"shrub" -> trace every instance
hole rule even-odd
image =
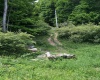
[[[0,28],[0,33],[2,30],[2,28]]]
[[[65,27],[57,29],[55,30],[58,31],[59,35],[59,37],[64,38],[66,38],[74,42],[94,42],[99,43],[100,41],[100,27],[95,25],[89,24],[85,25],[83,25],[75,27]]]
[[[16,53],[17,54],[24,53],[28,51],[27,49],[27,45],[34,44],[35,42],[33,40],[33,36],[29,34],[21,32],[17,33],[10,32],[6,33],[4,33],[0,32],[0,54],[9,54],[7,53],[11,54],[15,54]]]
[[[68,39],[70,35],[70,28],[66,27],[64,27],[55,29],[56,31],[53,32],[58,32],[59,33],[59,37],[62,38],[67,38]]]
[[[39,36],[43,35],[47,35],[49,30],[52,28],[48,25],[48,24],[43,21],[39,20],[39,22],[38,20],[36,24],[36,28],[34,28],[33,33],[34,31],[34,35]]]
[[[25,26],[11,25],[9,25],[9,30],[12,31],[19,31],[17,30],[21,29],[21,31],[26,32],[30,34],[35,36],[46,35],[48,34],[48,30],[50,30],[51,29],[49,25],[46,23],[40,20],[38,21],[33,25],[29,27]]]

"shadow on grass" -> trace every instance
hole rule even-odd
[[[37,52],[25,51],[27,52],[16,53],[8,52],[10,53],[6,52],[0,52],[0,56],[4,56],[16,58],[36,58],[38,55],[43,54],[39,51]]]

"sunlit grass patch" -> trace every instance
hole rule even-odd
[[[32,61],[34,55],[30,54],[23,57],[17,57],[17,58],[9,56],[1,56],[0,59],[0,80],[100,80],[100,58],[99,60],[100,52],[100,46],[99,44],[81,43],[74,43],[69,41],[61,40],[61,41],[63,45],[59,47],[63,48],[61,51],[64,52],[64,51],[69,53],[71,54],[75,54],[75,55],[77,59],[70,59],[56,60],[52,61],[48,60],[42,60]],[[56,54],[60,51],[57,51],[56,50],[58,47],[53,47],[53,51],[50,52]],[[50,47],[44,47],[41,49],[48,50],[52,50],[52,48]]]

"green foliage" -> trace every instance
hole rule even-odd
[[[49,25],[54,26],[55,26],[55,9],[57,12],[58,22],[61,23],[62,23],[68,20],[68,16],[70,15],[73,10],[75,6],[79,4],[79,0],[73,1],[75,0],[66,0],[68,1],[64,0],[48,0],[50,1],[46,0],[42,0],[40,1],[39,2],[40,10],[40,14],[39,14],[42,19],[43,20],[49,24]]]
[[[33,40],[33,36],[29,34],[23,33],[22,32],[16,33],[11,32],[5,33],[0,32],[0,54],[3,54],[8,55],[8,53],[11,54],[17,54],[15,55],[19,54],[23,53],[22,54],[27,52],[28,51],[28,47],[26,46],[31,45],[35,43]]]
[[[48,0],[50,1],[46,0],[42,0],[40,1],[39,2],[40,10],[40,14],[39,14],[41,19],[47,23],[51,26],[54,26],[55,25],[54,21],[55,23],[55,1],[53,0]]]
[[[69,17],[68,15],[68,20],[70,20],[74,22],[74,24],[77,24],[75,25],[80,24],[87,23],[91,22],[97,24],[98,24],[100,20],[99,16],[100,18],[100,13],[99,9],[100,9],[97,3],[100,3],[100,1],[97,0],[97,2],[94,2],[94,0],[92,1],[85,0],[81,0],[79,5],[75,6],[75,7],[71,14],[70,15]]]
[[[1,0],[0,3],[0,15],[1,17],[3,13],[3,9],[4,3],[3,2],[5,1]]]
[[[2,30],[2,28],[0,28],[0,33]]]
[[[75,27],[66,27],[60,28],[57,30],[59,33],[59,37],[64,38],[71,40],[75,42],[93,42],[100,43],[100,34],[99,36],[100,32],[100,27],[92,24],[86,24],[88,25],[83,25]]]
[[[40,13],[38,5],[33,1],[35,0],[28,0],[24,1],[24,0],[19,1],[15,0],[11,1],[9,0],[9,4],[8,15],[9,22],[8,23],[8,30],[11,31],[18,31],[20,28],[22,32],[23,31],[31,34],[36,36],[37,35],[41,35],[45,34],[43,35],[47,34],[48,30],[48,26],[50,25],[48,25],[44,22],[43,21],[41,22],[39,18],[39,11]]]
[[[79,43],[75,43],[64,40],[62,40],[63,48],[70,52],[71,53],[75,54],[77,58],[76,60],[71,59],[65,60],[58,60],[54,61],[42,60],[35,61],[31,60],[34,59],[29,57],[30,56],[26,56],[26,58],[18,57],[20,58],[8,57],[6,56],[0,57],[0,80],[34,80],[32,79],[37,80],[100,80],[100,57],[99,59],[100,53],[100,45],[93,44]]]
[[[47,34],[49,29],[50,29],[49,25],[45,23],[46,22],[40,20],[39,15],[40,9],[38,5],[39,4],[34,3],[34,0],[29,0],[23,1],[25,0],[19,1],[15,0],[11,1],[9,0],[9,4],[8,15],[8,21],[9,19],[8,24],[8,30],[11,31],[15,32],[19,30],[19,29],[24,32],[26,32],[35,36],[40,35],[45,35]]]
[[[16,25],[20,26],[24,25],[28,27],[33,25],[34,20],[33,15],[34,6],[33,3],[34,5],[34,0],[25,0],[27,1],[21,0],[22,1],[12,0],[14,1],[9,0],[8,4],[9,2],[8,15],[7,15],[9,19],[9,24],[12,25]]]
[[[48,24],[41,20],[39,20],[38,22],[37,20],[36,26],[37,27],[33,29],[35,35],[39,36],[43,35],[47,35],[49,30],[51,29],[51,25],[50,27]]]
[[[99,7],[100,1],[98,0],[90,0],[92,1],[86,0],[48,0],[50,1],[46,0],[41,0],[37,3],[33,2],[36,0],[25,0],[27,1],[21,0],[22,1],[14,0],[9,0],[8,3],[9,9],[8,7],[7,21],[9,28],[11,24],[12,25],[16,25],[19,26],[20,29],[22,25],[23,26],[24,26],[30,29],[31,28],[38,27],[34,25],[36,25],[36,21],[41,20],[47,23],[51,26],[55,26],[55,9],[57,12],[58,22],[59,24],[62,23],[69,21],[71,21],[75,24],[77,25],[78,24],[87,23],[91,22],[97,24],[99,24],[100,20],[100,5]],[[1,18],[2,20],[4,2],[5,1],[1,0],[0,3],[0,26],[2,21]]]
[[[52,29],[51,28],[48,24],[43,21],[39,20],[36,22],[35,21],[34,28],[29,28],[24,26],[10,25],[9,26],[9,31],[16,31],[20,30],[24,32],[26,32],[35,36],[47,35],[48,34],[48,30]]]
[[[66,0],[68,1],[64,0],[60,0],[56,1],[56,7],[58,18],[58,22],[61,23],[62,23],[68,20],[69,15],[71,14],[76,5],[78,5],[80,0]]]
[[[76,6],[71,14],[70,13],[69,20],[74,22],[74,24],[77,24],[88,23],[90,20],[89,16],[87,12],[89,7],[88,8],[88,3],[87,3],[84,1],[80,1],[80,4]],[[80,14],[80,12],[81,12],[81,13]]]
[[[58,22],[59,23],[63,23],[67,21],[71,21],[76,25],[86,23],[93,22],[91,23],[99,24],[100,20],[100,5],[99,7],[100,1],[98,0],[95,1],[95,0],[88,1],[90,0],[66,0],[68,1],[64,0],[51,0],[49,1],[45,0],[41,0],[40,3],[40,11],[41,11],[39,15],[42,16],[42,20],[43,20],[51,25],[53,24],[54,27],[55,23],[54,17],[55,19],[54,12],[55,8],[57,12]]]
[[[3,4],[4,0],[1,0],[0,3],[0,28],[2,24],[2,23],[3,11],[4,2]]]

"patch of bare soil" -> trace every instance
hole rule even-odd
[[[62,45],[60,41],[59,41],[57,37],[58,37],[58,33],[54,33],[54,37],[53,38],[51,34],[50,37],[48,39],[49,44],[53,46]]]
[[[54,42],[58,44],[58,45],[62,45],[60,41],[58,39],[58,33],[55,33],[54,40]]]
[[[56,45],[50,36],[48,39],[49,44],[53,46],[57,46]]]

